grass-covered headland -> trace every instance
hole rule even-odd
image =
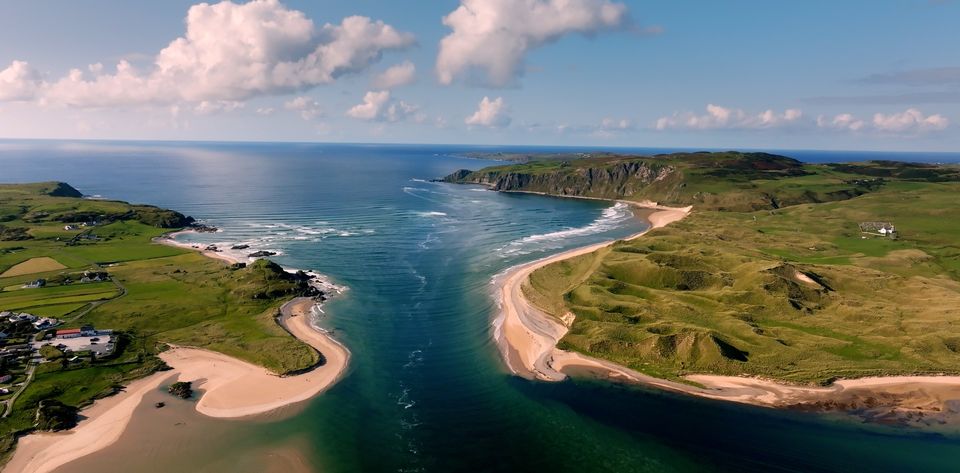
[[[279,327],[273,320],[282,301],[311,291],[301,276],[290,274],[266,259],[243,267],[233,267],[191,251],[152,243],[156,236],[194,224],[193,220],[174,211],[116,201],[83,199],[80,193],[63,182],[0,186],[0,313],[0,393],[0,413],[0,455],[11,449],[16,434],[32,430],[69,427],[75,419],[76,409],[115,392],[122,384],[164,368],[157,354],[170,344],[207,348],[266,367],[277,373],[297,372],[320,362],[317,352]],[[113,331],[114,349],[102,355],[92,351],[65,351],[55,347],[63,341],[55,331],[80,327]],[[90,343],[107,343],[108,336],[99,336]],[[37,340],[50,345],[35,349]]]
[[[665,205],[695,206],[688,218],[633,240],[539,269],[524,288],[526,297],[558,319],[570,312],[577,317],[558,347],[618,363],[668,380],[695,373],[759,376],[795,382],[826,382],[834,378],[960,372],[960,167],[890,162],[839,164],[805,164],[786,157],[759,153],[721,153],[689,153],[648,157],[614,156],[569,160],[551,159],[452,174],[446,181],[483,184],[499,190],[543,192],[547,194],[658,202]]]

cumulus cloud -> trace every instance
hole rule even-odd
[[[382,89],[391,89],[410,84],[416,79],[416,67],[411,61],[404,61],[405,62],[392,66],[376,76],[373,81],[374,88]]]
[[[33,99],[42,82],[41,75],[27,63],[22,61],[13,61],[8,67],[0,71],[0,101],[23,101]]]
[[[817,126],[824,129],[855,132],[870,131],[887,134],[910,135],[945,130],[950,124],[949,120],[940,114],[926,115],[916,108],[910,108],[902,112],[888,114],[880,113],[875,113],[870,121],[860,118],[848,113],[839,114],[833,117],[819,116],[817,120]]]
[[[818,116],[816,122],[818,127],[823,128],[846,131],[860,131],[866,126],[866,122],[848,113],[842,113],[831,118],[823,115]]]
[[[347,115],[353,118],[364,120],[375,120],[380,114],[384,106],[390,99],[390,91],[368,91],[363,98],[363,103],[354,106],[347,111]]]
[[[465,124],[472,126],[479,126],[491,128],[500,128],[508,126],[511,122],[511,118],[508,114],[505,103],[502,97],[497,97],[494,101],[485,96],[480,102],[476,111],[465,119]]]
[[[126,61],[120,61],[113,72],[107,72],[97,63],[86,70],[74,69],[57,81],[39,83],[26,63],[16,62],[3,72],[0,81],[0,98],[24,100],[32,97],[48,103],[82,107],[103,107],[145,104],[170,104],[184,102],[242,101],[255,96],[281,94],[330,83],[345,74],[362,71],[380,59],[384,51],[408,48],[415,42],[414,37],[380,21],[360,16],[347,17],[338,24],[328,24],[318,27],[300,11],[288,9],[276,0],[255,0],[242,5],[227,1],[211,5],[204,3],[192,6],[187,13],[185,35],[174,40],[158,53],[149,67],[141,71]]]
[[[949,120],[945,117],[939,114],[929,115],[925,115],[920,111],[911,107],[903,112],[890,114],[876,113],[873,117],[873,125],[877,130],[882,132],[903,133],[918,133],[943,130],[949,126]]]
[[[323,115],[323,110],[320,104],[309,96],[299,96],[284,103],[284,108],[291,111],[299,112],[301,118],[308,121]]]
[[[441,84],[450,84],[457,78],[474,71],[480,71],[490,85],[500,86],[509,85],[521,71],[524,58],[528,51],[572,33],[591,34],[624,26],[628,23],[627,7],[623,4],[604,0],[461,0],[461,6],[443,18],[443,24],[453,30],[441,42],[436,64],[436,73]]]
[[[194,107],[194,113],[200,115],[211,115],[213,114],[230,112],[244,108],[245,104],[243,102],[233,101],[202,101]]]
[[[362,103],[352,107],[346,112],[348,116],[357,119],[369,121],[379,121],[396,122],[411,119],[420,123],[427,117],[419,112],[419,106],[400,100],[392,99],[390,91],[370,91],[365,94]]]
[[[656,130],[683,129],[705,130],[718,129],[767,129],[799,124],[803,116],[802,111],[795,109],[787,109],[781,113],[769,110],[754,114],[745,111],[741,109],[734,109],[708,103],[705,114],[698,114],[691,112],[676,112],[672,116],[659,118],[655,124]]]

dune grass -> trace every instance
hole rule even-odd
[[[925,373],[960,373],[960,238],[960,219],[956,218],[955,201],[960,192],[960,183],[889,182],[884,189],[847,200],[749,212],[695,211],[686,219],[630,242],[620,242],[591,254],[550,265],[535,272],[524,290],[533,302],[558,318],[571,311],[577,318],[559,347],[612,361],[667,379],[694,373],[761,376],[796,382],[824,383],[834,378]],[[893,221],[899,230],[899,239],[861,235],[859,221]]]

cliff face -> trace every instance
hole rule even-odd
[[[854,165],[820,165],[806,164],[788,157],[764,153],[730,152],[678,153],[646,157],[640,156],[607,156],[568,160],[544,159],[522,164],[489,167],[477,171],[459,170],[443,178],[443,182],[485,185],[494,190],[534,192],[552,195],[632,200],[636,201],[649,200],[668,205],[694,205],[703,210],[754,211],[802,204],[847,200],[882,188],[891,180],[922,180],[936,182],[960,178],[960,168],[928,166],[921,169],[901,163],[861,163]]]
[[[643,193],[656,183],[667,183],[678,172],[673,166],[652,164],[642,161],[629,161],[598,167],[584,167],[568,169],[561,168],[554,172],[532,172],[501,170],[497,169],[472,172],[468,170],[459,170],[444,178],[444,182],[482,184],[499,191],[516,191],[539,192],[555,195],[613,198],[633,197]]]
[[[51,188],[46,194],[50,196],[61,197],[73,197],[78,198],[83,196],[83,194],[68,184],[63,182],[56,182],[51,184]]]

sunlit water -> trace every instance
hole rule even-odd
[[[0,182],[63,180],[88,194],[174,208],[223,229],[220,233],[189,236],[193,241],[274,251],[281,265],[322,272],[350,289],[325,307],[326,316],[321,322],[354,353],[347,377],[310,403],[258,418],[238,421],[210,420],[175,402],[168,411],[142,405],[126,437],[114,446],[61,469],[74,472],[154,471],[295,471],[297,462],[314,471],[573,471],[956,471],[960,442],[952,435],[863,425],[811,415],[744,407],[587,380],[550,384],[525,381],[507,374],[492,340],[491,320],[496,309],[490,280],[506,268],[568,248],[636,233],[644,227],[625,205],[490,192],[481,188],[428,182],[459,168],[478,168],[492,163],[453,157],[464,147],[273,144],[207,144],[8,142],[0,146]]]

